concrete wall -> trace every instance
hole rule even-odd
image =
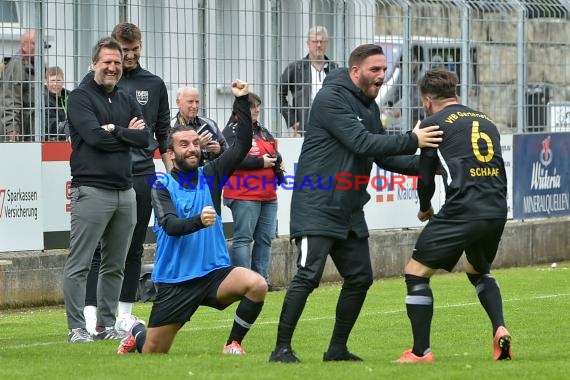
[[[13,307],[62,303],[63,268],[68,251],[62,251],[0,253],[0,309]],[[551,219],[526,221],[508,221],[494,267],[499,268],[526,266],[557,261],[570,260],[570,218],[555,218]],[[397,276],[401,275],[421,229],[409,230],[371,230],[370,247],[374,272],[376,278]],[[270,272],[272,284],[286,286],[296,271],[296,255],[294,245],[290,244],[287,237],[281,237],[273,242],[273,256]],[[329,260],[323,276],[323,282],[341,281],[337,271]],[[154,248],[150,245],[145,252],[145,260],[152,260]],[[455,269],[461,270],[462,262]]]

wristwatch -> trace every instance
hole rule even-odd
[[[107,124],[106,129],[109,132],[113,132],[115,129],[115,125],[113,124]]]

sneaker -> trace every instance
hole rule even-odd
[[[300,361],[295,355],[290,345],[278,347],[270,354],[269,362],[295,363],[299,363]]]
[[[126,337],[122,339],[119,345],[117,353],[119,355],[125,355],[136,351],[136,342],[134,337],[131,333],[127,333]]]
[[[126,337],[128,333],[130,333],[135,325],[140,324],[146,325],[144,321],[139,319],[135,316],[130,314],[124,314],[117,318],[115,325],[115,329],[122,337]]]
[[[363,359],[351,353],[346,349],[343,351],[333,351],[329,350],[323,354],[323,361],[363,361]]]
[[[423,356],[419,356],[415,355],[412,351],[412,349],[407,349],[409,350],[404,351],[403,355],[395,362],[400,363],[414,363],[429,362],[433,362],[435,361],[435,357],[431,351],[426,354]]]
[[[68,338],[67,338],[69,343],[80,343],[93,342],[93,338],[92,337],[87,331],[85,328],[77,328],[73,329],[70,329],[68,333]]]
[[[503,326],[500,326],[497,330],[494,337],[493,342],[493,360],[511,360],[513,355],[512,353],[511,340],[511,336],[507,329]]]
[[[120,335],[114,327],[106,327],[104,331],[97,332],[93,335],[93,339],[96,340],[116,340],[120,339]]]
[[[234,340],[229,344],[224,347],[222,353],[226,355],[245,355],[246,353],[239,343],[238,342]]]

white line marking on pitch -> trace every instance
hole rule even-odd
[[[542,295],[525,298],[515,298],[503,300],[504,303],[533,300],[538,299],[544,299],[564,297],[570,296],[570,293]],[[211,330],[223,328],[227,328],[233,321],[233,319],[225,319],[223,320],[209,321],[216,324],[223,323],[227,323],[227,325],[220,326],[220,325],[205,327],[191,327],[184,330],[189,331]],[[391,314],[401,313],[407,310],[403,308],[401,309],[373,312],[361,312],[360,316],[388,315]],[[434,309],[456,308],[480,305],[480,302],[471,302],[467,303],[463,303],[443,305],[436,305]],[[334,311],[331,315],[306,318],[301,317],[301,321],[314,321],[335,319]],[[278,323],[278,321],[256,321],[255,325],[273,325]]]
[[[224,320],[208,321],[215,323],[215,326],[203,327],[194,327],[184,328],[179,332],[182,333],[193,331],[213,330],[222,329],[226,329],[233,323],[233,319],[222,319]],[[35,347],[63,344],[68,344],[63,338],[61,341],[47,342],[43,342],[28,344],[22,344],[0,347],[0,352],[8,350]],[[513,298],[502,301],[505,303],[542,299],[547,299],[565,297],[570,296],[570,293],[563,293],[561,294],[539,295],[526,298]],[[375,312],[369,312],[361,313],[360,316],[369,317],[369,316],[395,314],[405,312],[404,308],[400,309]],[[454,308],[468,307],[470,306],[479,305],[479,302],[470,302],[468,303],[461,303],[435,306],[435,309]],[[302,318],[303,321],[309,321],[330,320],[335,318],[334,312],[331,315],[325,316],[306,318]],[[276,320],[272,321],[259,321],[254,324],[258,325],[275,325],[279,322]]]

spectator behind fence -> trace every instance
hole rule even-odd
[[[113,28],[112,35],[120,44],[123,50],[123,75],[118,84],[121,89],[132,96],[141,107],[146,127],[150,134],[149,146],[145,148],[131,148],[131,152],[133,179],[133,187],[136,193],[137,207],[137,222],[125,262],[124,277],[120,295],[117,313],[118,321],[132,314],[133,304],[136,300],[142,261],[144,243],[152,210],[150,190],[147,177],[155,172],[155,166],[153,160],[154,152],[158,148],[166,170],[170,171],[172,164],[166,153],[167,147],[167,140],[170,127],[170,111],[166,86],[163,80],[159,77],[142,68],[139,62],[142,50],[142,37],[140,29],[136,25],[129,23],[120,23]],[[84,312],[88,331],[93,332],[96,323],[97,285],[100,268],[101,255],[99,246],[94,254],[90,272],[88,277],[86,303]]]
[[[117,86],[122,74],[122,51],[120,43],[109,36],[99,40],[94,47],[92,55],[93,79],[83,81],[78,88],[71,92],[68,101],[68,118],[70,125],[72,152],[70,160],[72,181],[71,195],[70,250],[64,269],[63,287],[68,329],[68,339],[69,343],[90,342],[94,339],[115,339],[119,336],[114,327],[116,320],[115,314],[121,289],[125,260],[137,219],[136,212],[136,194],[132,187],[132,171],[131,148],[143,148],[149,145],[149,133],[145,126],[140,107],[134,98]],[[101,268],[97,294],[98,322],[106,328],[93,337],[87,332],[84,315],[87,277],[95,249],[101,240]]]
[[[507,212],[507,182],[498,129],[488,116],[458,103],[456,92],[458,81],[457,75],[443,67],[429,70],[418,84],[427,118],[421,124],[421,128],[439,125],[443,131],[443,140],[438,149],[422,148],[420,156],[420,176],[418,182],[419,211],[418,216],[420,221],[429,221],[419,236],[411,257],[405,268],[405,280],[407,291],[405,303],[413,337],[413,347],[405,351],[397,361],[401,363],[433,362],[434,358],[430,344],[430,333],[434,307],[434,297],[429,284],[431,276],[439,269],[452,270],[464,252],[466,256],[465,271],[492,325],[493,360],[508,360],[512,358],[511,337],[505,326],[501,293],[498,283],[490,272],[506,222]],[[430,203],[435,191],[435,175],[439,170],[442,175],[446,195],[445,203],[436,215]]]
[[[261,276],[249,269],[231,266],[220,215],[221,201],[221,186],[242,161],[251,147],[252,139],[251,118],[247,98],[248,91],[247,82],[233,81],[232,92],[235,97],[234,112],[238,124],[235,142],[218,158],[200,167],[201,146],[197,132],[188,126],[180,125],[172,129],[168,142],[168,153],[174,164],[173,171],[153,185],[152,200],[156,218],[154,228],[157,235],[157,250],[152,278],[157,285],[157,293],[148,322],[148,329],[134,317],[123,324],[122,329],[128,332],[118,348],[118,355],[136,351],[144,353],[168,353],[179,330],[189,321],[200,305],[222,310],[233,303],[238,302],[229,336],[221,351],[227,355],[244,355],[242,341],[261,312],[268,287]]]
[[[405,174],[417,174],[418,160],[414,154],[418,147],[435,146],[441,140],[435,126],[424,129],[415,128],[413,133],[388,136],[380,124],[380,111],[375,101],[385,76],[387,61],[382,48],[374,44],[365,44],[354,49],[349,58],[349,68],[340,68],[330,74],[315,99],[295,175],[295,184],[304,184],[293,189],[291,205],[290,234],[298,249],[297,271],[289,285],[280,315],[276,345],[270,357],[271,362],[299,362],[291,347],[293,335],[310,293],[319,285],[329,254],[343,279],[343,283],[336,307],[336,318],[329,346],[323,357],[323,361],[361,361],[359,357],[349,352],[347,342],[357,319],[373,277],[368,241],[369,234],[363,208],[370,198],[366,188],[358,179],[370,177],[373,162],[385,169]],[[350,185],[341,189],[331,180],[343,172]],[[316,190],[314,186],[322,185],[328,189]]]
[[[302,137],[308,120],[310,107],[317,93],[320,89],[326,76],[332,70],[338,67],[337,63],[333,62],[325,55],[328,45],[328,34],[327,29],[323,26],[314,26],[309,30],[306,41],[309,52],[305,57],[289,64],[282,73],[280,81],[279,94],[280,98],[281,112],[289,129],[291,137]],[[289,95],[291,100],[287,100]]]
[[[179,109],[178,113],[171,121],[171,126],[174,127],[181,125],[185,125],[190,127],[198,133],[200,137],[200,143],[202,151],[202,165],[218,157],[227,149],[228,145],[222,133],[217,124],[214,120],[198,115],[200,108],[200,95],[198,89],[191,87],[183,87],[178,89],[176,99],[176,103]]]
[[[234,223],[234,228],[232,242],[231,259],[233,265],[250,268],[263,276],[267,283],[269,291],[280,290],[275,286],[271,285],[268,272],[271,259],[271,244],[276,235],[277,213],[278,204],[276,188],[283,178],[282,158],[277,149],[277,143],[269,130],[263,127],[259,121],[261,98],[256,94],[250,92],[248,100],[251,112],[253,133],[252,148],[224,187],[224,204],[231,209]],[[236,139],[236,133],[237,121],[231,117],[223,131],[227,143],[231,146]]]
[[[65,141],[65,133],[64,129],[67,111],[67,99],[69,94],[68,90],[64,88],[64,73],[61,68],[57,66],[47,68],[45,76],[45,87],[44,91],[45,107],[45,134],[44,139],[48,141]]]
[[[34,66],[35,42],[36,35],[34,30],[28,30],[21,36],[20,48],[18,53],[12,57],[5,66],[2,75],[1,85],[2,89],[0,96],[0,130],[2,134],[2,140],[10,142],[21,141],[23,136],[28,141],[34,133],[33,127],[34,123],[34,108],[35,104],[34,93],[34,88],[35,70]]]

